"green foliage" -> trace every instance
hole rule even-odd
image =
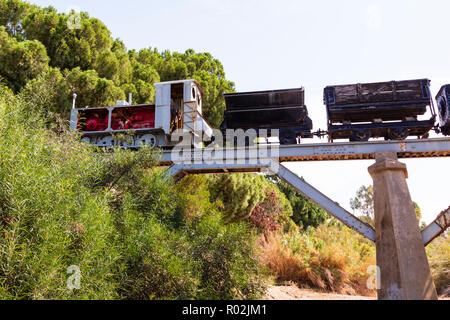
[[[246,223],[224,225],[215,204],[211,203],[204,177],[187,179],[176,187],[165,171],[155,168],[157,154],[146,149],[136,152],[118,149],[111,152],[91,149],[66,132],[55,133],[45,128],[45,120],[36,108],[4,87],[0,87],[0,222],[0,299],[247,299],[260,297],[265,287],[264,275],[258,262],[254,233],[246,227]],[[77,266],[81,269],[80,289],[71,290],[67,286],[69,266]]]
[[[295,188],[276,177],[270,175],[269,179],[278,186],[279,190],[283,193],[292,206],[292,211],[293,213],[291,219],[300,227],[305,229],[309,227],[316,227],[322,224],[326,220],[328,216],[326,212],[319,207],[297,191]]]
[[[98,77],[97,72],[93,70],[83,71],[79,68],[75,68],[68,73],[66,79],[70,92],[76,93],[78,95],[77,100],[77,106],[80,107],[110,106],[115,105],[116,101],[125,99],[125,95],[119,87],[115,86],[113,81]]]
[[[67,82],[63,74],[56,68],[52,68],[50,67],[47,72],[41,74],[36,78],[28,82],[25,87],[21,91],[21,96],[33,106],[46,106],[45,108],[41,108],[44,113],[50,118],[50,114],[59,114],[64,118],[68,118],[71,105],[70,92]]]
[[[25,2],[17,0],[0,0],[0,25],[6,26],[6,30],[10,36],[15,37],[19,40],[23,40],[23,30],[22,26],[23,24],[23,20],[33,9],[37,8]]]
[[[198,294],[198,299],[247,299],[259,299],[265,291],[265,272],[257,260],[256,235],[243,223],[237,223],[230,225],[224,225],[220,216],[212,214],[195,220],[191,223],[195,227],[190,227],[194,244],[191,255],[193,260],[197,262],[197,266],[201,283]]]
[[[49,60],[44,46],[39,41],[30,41],[18,42],[15,38],[11,38],[6,31],[6,27],[0,26],[0,73],[6,82],[8,86],[16,92],[26,84],[30,80],[36,77],[47,69]]]
[[[357,192],[355,198],[350,199],[350,204],[351,208],[359,214],[362,220],[374,226],[374,217],[375,219],[374,212],[374,193],[373,186],[361,186]],[[419,223],[421,219],[421,210],[418,204],[413,201],[414,208],[415,214]]]
[[[58,13],[52,6],[41,10],[34,10],[24,18],[23,23],[24,36],[28,39],[37,40],[43,44],[47,49],[48,54],[51,60],[50,65],[61,69],[61,70],[79,67],[83,70],[94,69],[104,60],[98,58],[105,52],[111,50],[113,43],[110,32],[102,22],[94,18],[90,18],[88,14],[84,12],[80,13],[80,28],[72,28],[69,19],[71,15]]]
[[[1,299],[57,299],[61,298],[92,299],[109,299],[117,297],[116,284],[111,273],[120,254],[115,245],[113,220],[108,210],[105,194],[91,194],[90,189],[80,183],[80,177],[84,176],[86,168],[95,165],[92,154],[79,144],[73,144],[69,136],[57,136],[44,129],[42,121],[24,101],[14,98],[3,86],[0,90],[0,189],[0,275]],[[77,265],[82,271],[81,289],[69,290],[66,284],[68,278],[67,267]]]
[[[226,79],[222,64],[209,53],[196,53],[191,49],[181,53],[151,49],[143,49],[138,52],[132,50],[128,51],[122,41],[112,38],[110,32],[103,23],[84,12],[80,13],[79,26],[73,26],[75,12],[68,14],[59,13],[52,7],[40,8],[18,0],[0,0],[0,46],[0,75],[16,93],[25,87],[26,95],[33,97],[33,101],[39,107],[67,118],[73,93],[78,93],[79,106],[99,107],[112,105],[132,92],[134,102],[139,104],[155,102],[155,89],[152,85],[157,82],[195,78],[203,89],[203,115],[212,126],[219,127],[222,120],[225,103],[221,94],[234,91],[234,84]],[[59,76],[55,70],[59,70],[64,79]],[[47,72],[48,66],[53,67]]]
[[[224,222],[229,223],[246,220],[248,219],[257,205],[265,200],[269,192],[276,192],[280,202],[281,210],[287,218],[292,215],[292,209],[289,203],[286,199],[273,184],[268,181],[264,176],[248,174],[233,174],[231,175],[216,175],[211,178],[209,182],[210,184],[211,198],[214,202],[219,201],[223,203],[224,207]]]

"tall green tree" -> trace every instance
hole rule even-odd
[[[280,192],[276,186],[268,181],[264,176],[249,174],[231,174],[229,175],[215,175],[209,181],[209,186],[212,202],[222,202],[224,210],[224,223],[231,223],[246,220],[250,217],[253,211],[258,204],[262,204],[274,192],[278,200],[276,205],[280,207],[275,209],[267,207],[268,210],[277,211],[282,212],[285,218],[292,216],[292,208],[289,202],[284,195]]]
[[[100,78],[95,70],[82,71],[80,68],[76,68],[67,73],[66,79],[70,92],[78,94],[77,101],[77,107],[87,107],[110,106],[115,105],[116,101],[126,99],[125,95],[122,89],[116,86],[113,81],[104,78]]]
[[[192,48],[183,53],[173,52],[167,51],[159,52],[155,49],[150,48],[148,49],[143,49],[138,52],[134,51],[130,51],[130,60],[138,62],[143,65],[150,66],[156,70],[160,77],[160,81],[168,81],[192,78],[198,81],[203,91],[203,114],[206,120],[214,127],[219,127],[223,119],[223,115],[225,108],[225,103],[222,94],[232,92],[235,90],[233,82],[227,80],[225,74],[223,66],[220,61],[212,57],[211,53],[196,53]]]
[[[309,227],[317,227],[324,222],[325,222],[328,216],[326,212],[307,198],[297,191],[295,188],[274,176],[269,176],[270,181],[276,184],[281,192],[285,195],[287,199],[291,204],[293,213],[291,219],[300,227],[305,229]]]
[[[37,6],[33,6],[28,3],[18,0],[0,0],[0,25],[6,26],[6,30],[10,36],[15,37],[19,40],[24,40],[23,27],[23,20],[32,10],[36,10]]]
[[[36,77],[47,70],[49,61],[45,47],[38,41],[27,41],[21,42],[10,36],[4,26],[0,26],[0,74],[4,79],[9,87],[14,91],[17,92],[30,80]]]
[[[361,186],[358,190],[355,197],[350,200],[350,204],[351,208],[359,214],[364,220],[374,226],[375,213],[374,208],[374,193],[373,186]],[[414,209],[416,217],[420,224],[421,218],[421,210],[418,204],[413,201]]]
[[[99,20],[94,18],[90,18],[88,14],[84,12],[79,13],[81,20],[79,26],[72,26],[69,20],[71,18],[70,14],[59,13],[52,7],[39,10],[35,10],[25,17],[23,24],[24,34],[26,38],[40,41],[47,49],[48,54],[51,60],[50,65],[61,69],[61,70],[79,67],[83,70],[94,69],[99,63],[104,61],[98,58],[105,52],[111,50],[113,43],[110,32],[104,24]]]
[[[355,198],[350,199],[350,205],[353,211],[355,211],[367,221],[373,225],[374,223],[374,199],[373,186],[361,186],[358,190]]]

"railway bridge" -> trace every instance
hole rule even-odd
[[[397,159],[410,158],[450,157],[450,138],[435,138],[430,139],[391,141],[347,142],[315,144],[281,145],[271,144],[232,148],[209,147],[202,149],[179,148],[163,151],[160,161],[160,166],[168,166],[170,174],[177,180],[189,174],[231,173],[244,172],[263,172],[275,174],[340,221],[376,244],[377,262],[380,272],[380,281],[378,291],[378,299],[438,299],[424,248],[434,239],[446,231],[450,224],[450,207],[439,214],[435,220],[423,230],[419,229],[406,180],[408,176],[406,165]],[[375,163],[368,169],[374,181],[375,215],[375,229],[362,221],[288,169],[283,163],[290,162],[317,161],[367,160],[374,159]]]

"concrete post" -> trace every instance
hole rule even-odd
[[[380,269],[381,277],[381,286],[378,290],[378,300],[434,300],[438,298],[432,278],[422,238],[406,181],[408,177],[406,165],[398,161],[396,152],[392,151],[376,152],[376,163],[368,168],[374,182],[374,198],[376,241],[376,254],[377,264]]]

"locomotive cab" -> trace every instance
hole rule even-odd
[[[195,147],[202,147],[202,141],[208,141],[212,135],[212,129],[202,117],[202,92],[198,83],[194,80],[181,80],[154,84],[156,91],[155,104],[132,105],[130,101],[118,101],[116,105],[112,107],[72,109],[71,116],[71,129],[80,132],[82,136],[82,140],[96,146],[103,147],[119,146],[128,148],[139,147],[144,144],[153,147],[172,147],[178,143],[177,139],[172,139],[172,135],[176,132],[182,132],[189,135],[192,140],[191,144]],[[118,134],[123,134],[128,137],[122,141],[118,138]]]

